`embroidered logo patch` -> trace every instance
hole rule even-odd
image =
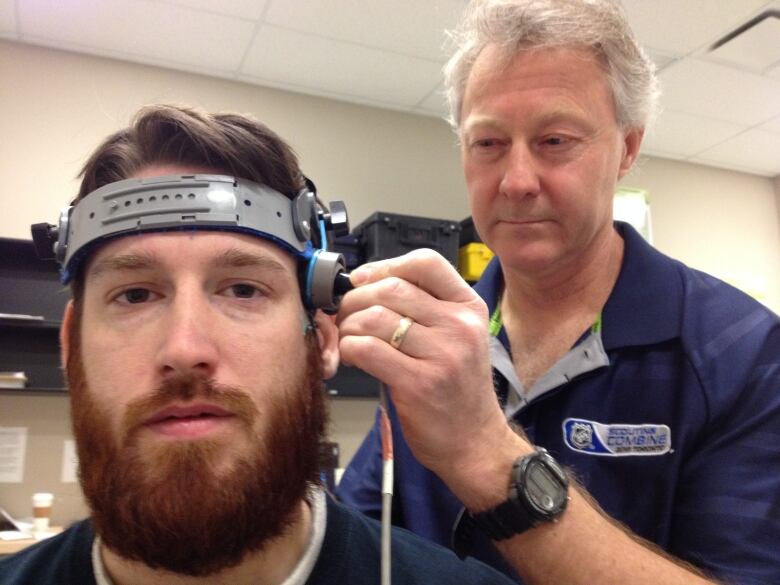
[[[667,425],[645,424],[634,425],[630,424],[604,424],[583,419],[567,418],[563,424],[564,441],[570,449],[591,455],[612,456],[628,456],[661,455],[669,452],[671,448],[671,434],[670,429]]]

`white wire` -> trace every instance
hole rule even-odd
[[[394,465],[392,445],[392,436],[388,411],[387,387],[382,383],[380,390],[380,407],[383,465],[382,492],[382,504],[381,555],[381,585],[391,585],[391,531],[392,503],[394,476]]]

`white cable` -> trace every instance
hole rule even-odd
[[[394,476],[393,446],[391,425],[388,413],[388,406],[387,387],[382,383],[380,390],[380,426],[382,447],[383,465],[382,488],[382,519],[381,542],[381,585],[391,585],[391,531],[392,503]]]

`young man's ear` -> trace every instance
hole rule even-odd
[[[319,310],[315,314],[316,331],[322,360],[324,378],[328,379],[335,375],[338,368],[340,356],[338,343],[339,339],[338,329],[335,322],[336,316],[330,316]]]
[[[64,313],[59,335],[61,351],[61,365],[64,370],[67,366],[70,350],[69,344],[70,336],[70,330],[73,325],[73,302],[72,300],[67,303]]]

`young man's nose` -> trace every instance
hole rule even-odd
[[[161,339],[158,357],[158,368],[163,376],[178,372],[196,371],[210,378],[215,372],[218,356],[218,349],[215,336],[218,332],[219,326],[212,318],[212,311],[207,300],[196,294],[179,294],[171,303],[162,325]]]

